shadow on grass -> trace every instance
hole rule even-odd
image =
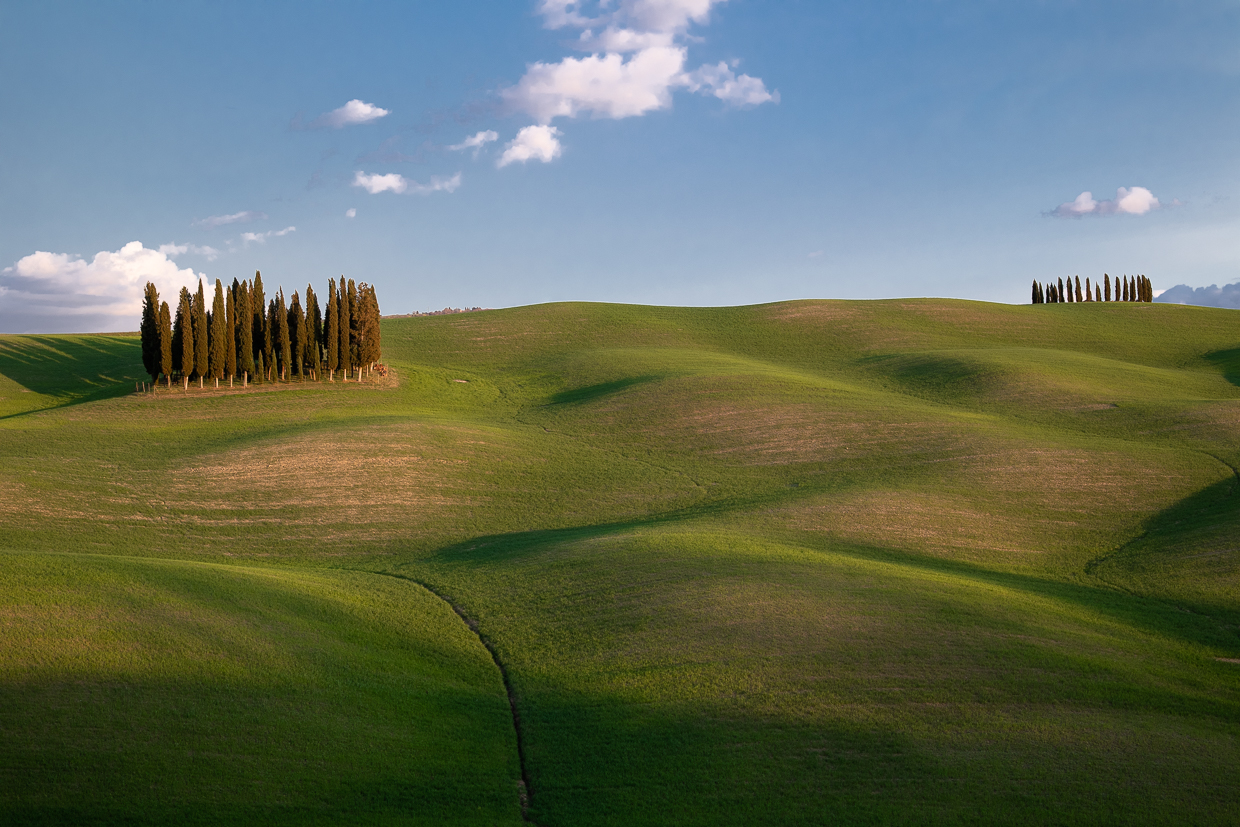
[[[664,377],[657,375],[643,375],[645,376],[628,377],[618,380],[563,391],[552,396],[548,404],[557,405],[580,404],[592,401],[624,390],[637,385],[659,380]]]
[[[131,382],[143,377],[139,342],[135,337],[98,336],[0,336],[0,374],[36,393],[54,398],[59,406],[116,396],[132,392]]]
[[[1240,386],[1240,347],[1226,350],[1215,351],[1205,354],[1206,360],[1219,368],[1225,378],[1234,385]]]

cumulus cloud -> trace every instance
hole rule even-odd
[[[422,184],[396,173],[381,174],[367,174],[360,170],[355,172],[353,186],[362,188],[371,194],[377,194],[387,191],[396,193],[427,194],[441,191],[451,193],[460,187],[462,177],[460,172],[449,178],[433,175],[428,184]]]
[[[351,219],[356,217],[357,213],[356,208],[349,208],[345,213],[346,217]]]
[[[147,280],[154,283],[165,301],[172,305],[181,287],[195,284],[201,275],[188,268],[178,268],[166,252],[145,248],[140,241],[133,241],[114,251],[101,251],[88,260],[75,255],[38,251],[22,258],[13,265],[0,270],[0,290],[4,295],[3,309],[0,313],[0,328],[30,332],[81,332],[106,329],[137,329],[144,287]]]
[[[278,231],[273,230],[261,233],[246,232],[241,235],[242,241],[247,245],[250,243],[265,243],[266,240],[273,237],[281,237],[292,233],[296,231],[296,226],[290,226]]]
[[[367,123],[389,115],[390,111],[358,99],[353,99],[336,109],[321,115],[309,124],[309,128],[328,128],[339,129],[349,125]]]
[[[492,130],[485,131],[480,131],[469,137],[459,144],[449,146],[448,150],[458,151],[472,148],[477,149],[490,142],[498,141],[498,133]]]
[[[269,218],[265,213],[257,211],[243,211],[232,214],[211,216],[207,218],[194,221],[193,225],[212,228],[235,223],[247,223],[256,220],[263,220]]]
[[[779,93],[767,90],[763,81],[745,74],[739,76],[723,61],[714,66],[705,65],[683,76],[683,82],[690,91],[712,95],[727,104],[738,106],[754,106],[769,102],[779,103]]]
[[[188,253],[205,257],[209,261],[214,261],[220,254],[219,250],[210,246],[202,246],[191,244],[179,244],[171,243],[160,245],[158,252],[164,254],[170,259],[174,259],[181,255]]]
[[[1143,187],[1119,187],[1115,199],[1098,201],[1094,199],[1089,191],[1083,192],[1072,201],[1061,204],[1048,214],[1056,217],[1077,218],[1087,215],[1114,215],[1119,214],[1142,215],[1161,206],[1159,199],[1148,189]]]
[[[687,43],[694,40],[688,29],[709,22],[710,11],[723,0],[542,0],[538,8],[547,29],[579,28],[575,48],[593,53],[584,57],[566,57],[557,62],[536,62],[528,65],[524,76],[514,85],[498,91],[507,112],[528,114],[539,126],[549,126],[555,118],[629,118],[672,107],[673,91],[680,89],[715,97],[730,106],[750,106],[779,102],[779,93],[768,89],[761,79],[737,73],[725,62],[686,71]],[[513,155],[508,162],[528,159]]]
[[[497,167],[501,168],[515,162],[526,162],[530,160],[538,160],[546,163],[561,155],[562,147],[557,137],[561,132],[556,127],[543,125],[532,125],[521,129],[513,140],[507,144],[503,153],[497,161]]]

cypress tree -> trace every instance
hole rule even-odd
[[[339,335],[337,319],[338,303],[334,279],[330,279],[328,288],[326,321],[324,329],[324,349],[326,353],[327,367],[329,379],[334,380],[334,374],[338,367],[338,347]]]
[[[352,367],[350,331],[351,309],[349,303],[349,295],[342,276],[339,293],[339,303],[337,315],[338,333],[338,366],[342,373],[342,377],[346,382]]]
[[[279,348],[280,376],[283,381],[291,378],[291,344],[289,332],[288,315],[282,290],[277,292],[276,318],[277,334]]]
[[[1079,303],[1083,301],[1082,294],[1082,289],[1080,280],[1078,274],[1075,278],[1075,301]]]
[[[1039,303],[1038,298],[1038,283],[1034,279],[1032,287],[1031,300],[1031,304],[1035,305]]]
[[[189,381],[195,371],[196,363],[196,347],[194,339],[194,313],[191,295],[187,288],[183,287],[181,291],[174,335],[181,347],[174,347],[174,357],[179,358],[179,368],[186,390]]]
[[[145,286],[140,331],[141,349],[144,368],[152,378],[152,385],[157,381],[160,371],[160,357],[161,347],[159,339],[159,299],[157,290],[154,284],[148,281]]]
[[[1085,302],[1093,302],[1093,291],[1090,280],[1087,276],[1085,284]]]
[[[1104,298],[1105,302],[1110,302],[1112,298],[1111,282],[1109,274],[1104,273],[1104,283],[1105,287]]]
[[[237,372],[237,323],[238,315],[237,310],[236,293],[230,288],[226,294],[226,308],[227,318],[225,328],[225,343],[226,347],[225,362],[225,373],[229,379],[230,387]]]
[[[269,376],[273,382],[277,373],[276,358],[276,350],[278,342],[278,335],[276,330],[278,309],[276,299],[268,301],[267,311],[263,328],[264,337],[263,346],[263,357],[267,372],[264,376],[265,380]]]
[[[1096,303],[1102,301],[1101,293],[1101,289],[1099,285],[1095,284],[1094,287],[1094,295]]]
[[[237,351],[238,357],[238,369],[243,376],[243,383],[248,383],[250,377],[254,371],[253,348],[253,309],[247,285],[243,282],[240,286],[238,294],[238,339]]]
[[[251,305],[254,321],[251,333],[251,341],[255,360],[265,351],[266,333],[266,321],[265,312],[267,305],[260,271],[256,272],[250,292]],[[265,372],[259,369],[255,374],[265,377]],[[267,359],[264,365],[269,365],[271,360]]]
[[[369,370],[381,357],[380,341],[380,315],[374,286],[363,283],[358,288],[360,309],[359,318],[359,363]]]
[[[1148,277],[1142,276],[1145,289],[1145,299],[1147,303],[1153,303],[1153,294],[1152,281],[1147,278]]]
[[[362,363],[360,358],[359,345],[360,310],[358,293],[354,280],[348,279],[348,304],[350,312],[348,317],[349,323],[350,361],[351,368],[356,369],[360,367]]]
[[[1123,300],[1126,302],[1131,302],[1133,298],[1131,286],[1131,280],[1125,274],[1123,281]]]
[[[1062,302],[1063,300],[1063,281],[1061,277],[1058,281],[1057,292],[1056,290],[1057,301]]]
[[[227,353],[226,340],[228,336],[227,317],[222,282],[217,278],[213,300],[209,331],[209,376],[215,381],[215,385],[218,389],[219,379],[223,377],[226,366]]]
[[[194,326],[195,366],[194,373],[199,382],[200,389],[203,385],[203,379],[209,372],[209,333],[203,283],[200,279],[194,301]]]
[[[160,370],[166,379],[167,388],[170,388],[171,375],[173,370],[172,323],[169,305],[165,302],[161,302],[159,315],[160,345]]]
[[[305,335],[306,331],[305,317],[297,291],[292,294],[290,306],[287,313],[287,321],[289,333],[291,358],[290,365],[290,377],[295,375],[299,378],[304,378]]]
[[[311,367],[312,377],[317,380],[322,361],[322,357],[320,345],[323,337],[323,321],[317,295],[313,291],[312,286],[308,284],[306,290],[306,304],[305,308],[307,329],[307,362]]]

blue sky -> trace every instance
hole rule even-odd
[[[458,2],[452,3],[7,3],[0,14],[0,332],[135,329],[141,283],[153,278],[165,296],[200,275],[230,281],[262,269],[265,282],[291,291],[341,275],[376,284],[384,313],[574,300],[697,305],[739,304],[798,298],[867,298],[934,295],[1023,303],[1031,279],[1143,272],[1160,288],[1240,280],[1240,4],[1233,2],[842,2],[663,0]]]

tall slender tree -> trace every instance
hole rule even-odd
[[[1089,302],[1093,302],[1093,291],[1089,277],[1086,278],[1085,285],[1085,301]]]
[[[195,354],[195,375],[198,380],[200,389],[203,385],[203,380],[209,373],[209,331],[203,281],[199,280],[198,289],[194,299],[194,332]]]
[[[277,314],[278,310],[277,300],[273,298],[268,303],[263,330],[264,335],[263,348],[263,356],[266,369],[265,379],[269,376],[273,382],[278,372],[276,362],[276,353],[278,346]]]
[[[179,361],[179,370],[186,389],[190,380],[196,369],[196,354],[197,350],[194,335],[195,320],[192,298],[188,289],[183,287],[181,291],[174,335],[181,347],[174,347],[174,355]]]
[[[381,355],[380,342],[380,314],[374,287],[363,282],[358,288],[359,316],[358,328],[359,336],[359,364],[368,370],[372,370],[374,363],[378,361]]]
[[[236,296],[236,291],[231,288],[226,291],[226,310],[227,318],[225,328],[225,372],[231,387],[237,372],[237,322],[238,318]]]
[[[280,372],[280,379],[287,381],[291,376],[291,345],[288,321],[288,314],[282,289],[277,292],[276,314],[277,338],[279,350]]]
[[[1101,302],[1102,300],[1101,288],[1098,284],[1094,284],[1094,297],[1096,302]]]
[[[352,315],[349,300],[349,294],[342,275],[339,293],[339,299],[337,315],[338,331],[338,366],[342,374],[342,378],[346,381],[353,365],[351,353],[351,319]]]
[[[323,320],[317,296],[309,283],[306,289],[306,304],[305,308],[307,328],[307,362],[311,367],[312,375],[317,381],[322,360],[320,346],[322,339],[322,332]]]
[[[159,317],[160,343],[160,370],[166,379],[166,385],[170,389],[171,376],[173,369],[172,324],[169,304],[161,301]]]
[[[254,316],[254,324],[252,330],[252,343],[254,357],[256,361],[260,354],[266,355],[265,367],[270,367],[270,355],[268,351],[269,337],[267,333],[266,315],[267,303],[260,272],[256,271],[251,291],[251,305]],[[265,370],[260,370],[257,374],[265,376]]]
[[[1038,282],[1034,279],[1032,286],[1032,293],[1031,304],[1039,304],[1038,289]]]
[[[141,350],[144,368],[151,377],[153,385],[157,380],[160,372],[159,356],[161,348],[159,337],[159,299],[157,290],[154,284],[148,281],[145,286],[140,329]]]
[[[1075,301],[1079,303],[1083,301],[1082,294],[1082,287],[1078,274],[1075,278]]]
[[[287,320],[290,343],[290,376],[296,376],[300,379],[304,378],[304,370],[306,347],[305,337],[306,333],[305,315],[302,309],[298,293],[294,290],[287,314]]]
[[[220,378],[224,376],[227,351],[226,340],[228,333],[226,308],[221,279],[216,279],[209,329],[208,376],[214,380],[215,386],[218,388]]]
[[[330,279],[326,298],[327,304],[327,314],[324,332],[324,349],[326,353],[327,367],[330,380],[334,380],[334,375],[339,365],[339,338],[338,315],[339,302],[334,279]]]
[[[246,283],[242,281],[238,293],[239,300],[238,307],[238,315],[239,319],[237,352],[238,356],[238,369],[243,377],[243,383],[247,384],[254,371],[253,346],[253,310],[248,287]]]
[[[353,279],[349,279],[348,283],[349,325],[350,347],[350,367],[357,370],[361,365],[359,349],[359,337],[360,313],[359,300],[356,285]]]
[[[1112,295],[1111,280],[1108,274],[1104,273],[1104,300],[1108,302],[1112,301]]]

